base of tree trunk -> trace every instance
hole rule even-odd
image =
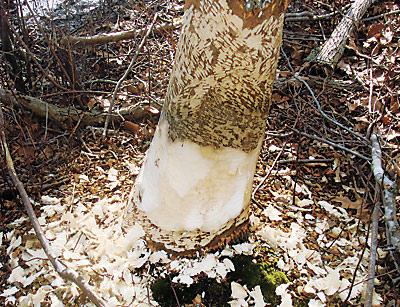
[[[138,224],[142,227],[146,234],[146,240],[149,248],[153,250],[163,250],[175,256],[185,256],[189,257],[194,255],[198,252],[201,254],[211,251],[217,250],[231,243],[235,243],[246,238],[249,230],[249,206],[243,210],[239,216],[225,224],[222,228],[214,232],[207,232],[199,230],[193,231],[168,231],[162,230],[151,222],[146,216],[144,212],[137,208],[135,204],[135,189],[133,189],[128,201],[128,209],[125,215],[125,227],[128,231],[132,225]]]

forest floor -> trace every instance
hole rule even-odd
[[[288,18],[284,30],[284,38],[267,130],[255,177],[251,212],[251,234],[243,241],[227,246],[222,250],[192,258],[174,258],[164,252],[152,252],[147,247],[139,226],[128,234],[123,233],[121,213],[156,127],[172,66],[183,13],[183,1],[155,1],[109,2],[88,12],[74,8],[73,13],[57,14],[44,18],[25,17],[24,26],[12,19],[17,35],[25,41],[25,56],[18,62],[26,77],[19,85],[11,81],[10,70],[3,57],[0,64],[1,88],[12,90],[18,87],[19,93],[38,98],[49,105],[78,112],[78,120],[68,117],[55,119],[50,112],[42,119],[25,105],[0,104],[5,116],[7,141],[19,177],[23,183],[54,252],[66,264],[80,273],[111,306],[229,306],[270,306],[331,306],[360,305],[364,303],[371,243],[371,213],[380,203],[380,192],[371,170],[371,131],[379,134],[386,174],[395,181],[400,175],[400,26],[399,5],[394,1],[381,1],[371,6],[348,41],[344,54],[335,68],[310,62],[310,54],[329,37],[351,1],[292,1],[288,13],[311,12],[315,19]],[[1,168],[0,187],[0,305],[37,306],[91,306],[75,285],[63,281],[52,268],[42,251],[4,164]],[[83,112],[107,112],[116,83],[124,73],[144,35],[144,31],[138,31],[132,39],[96,45],[70,45],[61,41],[66,35],[85,36],[149,27],[156,13],[158,18],[131,71],[118,92],[115,109],[134,107],[134,115],[122,122],[119,115],[113,115],[107,138],[102,136],[102,125],[84,125]],[[381,212],[379,220],[377,259],[373,306],[400,306],[399,260],[387,242],[385,223]],[[126,255],[118,250],[128,244],[132,251]],[[355,133],[343,129],[334,122],[339,122]],[[397,212],[400,212],[400,198],[396,197]]]

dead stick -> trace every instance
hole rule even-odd
[[[382,190],[382,200],[387,236],[387,242],[388,246],[392,246],[396,253],[400,253],[400,227],[396,215],[396,189],[397,191],[396,183],[393,181],[386,175],[382,165],[382,153],[379,142],[378,137],[376,133],[372,133],[371,137],[372,153],[372,163],[371,167],[376,181],[380,186]]]
[[[279,164],[287,164],[291,163],[304,164],[317,164],[326,163],[330,163],[334,161],[334,159],[330,158],[327,159],[297,159],[299,160],[294,159],[280,160],[276,162]]]
[[[371,235],[370,258],[368,270],[368,279],[367,283],[365,300],[364,307],[371,307],[372,303],[374,290],[375,270],[377,254],[378,240],[378,231],[379,211],[379,207],[378,203],[375,203],[371,219],[372,219],[370,229]],[[379,189],[379,185],[377,183],[377,189]]]
[[[317,55],[315,59],[318,62],[324,63],[333,66],[337,64],[341,57],[344,51],[346,44],[348,38],[357,24],[361,19],[367,10],[376,0],[357,0],[353,2],[351,7],[347,13],[332,33],[330,38],[326,41]]]
[[[321,20],[332,17],[338,14],[343,14],[342,11],[343,11],[349,7],[351,5],[347,5],[345,6],[339,10],[328,13],[327,14],[317,15],[309,11],[305,11],[296,13],[289,13],[285,14],[285,22],[293,22],[309,20],[310,21],[316,21]]]
[[[317,136],[305,133],[293,128],[289,128],[291,129],[295,132],[306,137],[313,139],[320,142],[325,143],[332,146],[332,147],[337,148],[345,152],[349,153],[367,161],[368,161],[371,159],[353,150],[348,148],[341,145]]]
[[[49,72],[45,70],[36,58],[36,57],[31,51],[24,41],[13,27],[8,24],[9,28],[10,29],[17,40],[24,49],[26,53],[26,55],[30,57],[31,59],[42,73],[44,77],[48,79],[54,86],[64,91],[67,91],[68,89],[61,85],[51,76]]]
[[[61,42],[63,44],[69,43],[77,47],[89,46],[94,45],[104,44],[113,42],[117,42],[122,40],[126,40],[134,38],[138,35],[145,33],[148,28],[142,29],[137,29],[125,31],[121,31],[112,33],[99,34],[91,36],[68,36],[62,39]],[[154,31],[160,32],[165,31],[171,29],[179,28],[183,22],[179,21],[174,24],[169,24],[165,23],[158,26],[154,28]]]
[[[115,87],[109,107],[105,122],[103,134],[103,136],[107,136],[107,129],[109,124],[110,116],[112,112],[113,106],[114,106],[117,93],[122,83],[126,78],[130,72],[139,54],[152,30],[156,21],[158,17],[158,16],[157,12],[154,16],[153,20],[142,40],[140,44],[136,50],[135,54],[132,59],[127,69],[124,74],[119,80],[116,86]]]
[[[33,227],[37,237],[40,242],[43,249],[57,273],[65,280],[75,283],[90,300],[94,304],[99,307],[103,307],[107,306],[106,302],[96,294],[92,290],[88,283],[84,281],[82,277],[74,270],[68,268],[60,262],[58,258],[53,255],[50,245],[40,225],[30,201],[27,193],[22,183],[19,179],[14,167],[12,158],[7,145],[5,135],[5,125],[3,113],[0,104],[0,138],[2,151],[4,155],[9,174],[21,197],[23,203]]]
[[[63,128],[70,122],[75,123],[80,121],[81,126],[91,126],[102,125],[106,119],[107,113],[96,110],[86,111],[81,111],[73,107],[60,107],[43,100],[31,96],[23,95],[14,95],[0,87],[0,103],[7,105],[14,105],[19,107],[23,107],[30,111],[39,117],[44,118],[48,117],[51,121]],[[121,108],[118,113],[119,116],[116,116],[116,120],[120,120],[121,115],[126,120],[137,120],[149,114],[139,106],[141,105],[134,105],[127,107]]]
[[[278,161],[282,154],[283,154],[285,145],[286,145],[287,141],[285,141],[280,151],[276,157],[268,171],[268,173],[264,176],[260,182],[254,190],[251,197],[253,201],[257,203],[255,196],[256,195],[258,191],[265,182],[269,176],[270,176]]]
[[[325,113],[325,112],[322,108],[321,104],[317,98],[316,97],[314,92],[309,85],[300,75],[296,74],[293,76],[299,81],[304,84],[311,95],[313,100],[317,107],[317,109],[323,117],[331,122],[355,136],[361,140],[365,142],[369,141],[363,136],[355,132],[351,129],[345,126],[334,119]]]

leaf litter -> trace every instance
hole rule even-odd
[[[299,302],[314,306],[329,306],[342,304],[361,305],[369,259],[368,219],[364,217],[369,215],[364,199],[368,189],[359,181],[354,171],[359,165],[352,158],[339,153],[327,145],[316,141],[289,139],[287,143],[267,137],[257,171],[256,184],[265,174],[273,155],[284,149],[283,158],[291,159],[301,156],[308,159],[329,158],[335,161],[318,164],[279,166],[257,194],[257,202],[262,204],[262,209],[254,205],[251,218],[252,232],[247,242],[227,247],[223,250],[193,258],[173,258],[164,251],[152,251],[147,248],[144,231],[138,224],[125,233],[121,214],[131,185],[140,168],[140,160],[154,125],[148,121],[134,126],[135,136],[121,132],[119,136],[126,146],[121,146],[121,140],[111,139],[108,147],[83,135],[88,147],[72,163],[73,168],[69,173],[74,179],[70,186],[48,191],[34,205],[40,212],[39,220],[55,254],[68,266],[77,270],[111,306],[156,306],[157,302],[152,299],[150,285],[156,278],[176,274],[171,281],[188,286],[196,282],[201,274],[221,282],[236,269],[231,259],[237,255],[259,256],[263,247],[272,248],[278,257],[277,267],[286,272],[290,282],[277,286],[276,295],[280,297],[280,306],[292,306]],[[371,79],[370,70],[356,57],[344,57],[338,68],[344,74],[372,87],[386,85],[385,89],[369,97],[369,91],[351,93],[344,97],[337,93],[322,92],[320,100],[335,94],[338,112],[354,116],[356,130],[363,132],[371,121],[363,112],[368,109],[382,117],[382,130],[394,162],[387,167],[393,172],[399,174],[399,169],[393,166],[400,158],[398,145],[400,126],[394,119],[399,115],[394,73],[399,69],[394,65],[398,56],[393,26],[389,23],[373,22],[370,26],[364,45],[356,41],[349,42],[356,55],[370,52],[374,64],[383,68],[374,72]],[[63,281],[53,270],[32,231],[26,225],[27,218],[14,219],[0,234],[0,246],[7,256],[7,262],[0,263],[10,271],[0,294],[6,304],[22,306],[39,306],[44,302],[50,306],[68,306],[82,304],[82,299],[76,286]],[[292,112],[302,111],[300,122],[307,122],[309,131],[321,126],[320,122],[311,120],[315,115],[309,106],[295,95],[299,88],[294,87],[285,92],[273,94],[280,97],[271,111],[270,126],[276,131],[299,120]],[[266,304],[259,285],[252,288],[235,281],[231,283],[230,306],[262,306]],[[301,62],[304,51],[293,43],[291,60]],[[21,159],[30,159],[33,148],[21,146]],[[382,294],[374,293],[374,306],[382,304]],[[378,247],[378,256],[383,260],[388,252]],[[300,40],[288,32],[286,38],[291,42]],[[130,143],[141,146],[138,152],[129,148]],[[332,132],[332,128],[324,124],[325,136]],[[149,105],[148,112],[158,114],[159,110]],[[288,75],[284,68],[280,65],[280,76]],[[385,6],[397,9],[389,2],[385,1]],[[381,13],[376,5],[374,13]],[[376,277],[376,285],[383,279]],[[278,102],[285,102],[284,108]],[[386,113],[385,105],[391,111]],[[350,142],[343,136],[343,142]]]
[[[348,214],[346,210],[325,200],[318,200],[306,185],[296,190],[304,196],[294,207],[288,203],[290,190],[285,189],[271,191],[275,198],[284,200],[284,205],[274,205],[272,200],[261,212],[254,211],[251,219],[253,232],[248,242],[229,246],[222,250],[191,259],[185,258],[174,259],[164,251],[153,252],[147,248],[144,230],[137,223],[126,233],[123,228],[123,214],[127,193],[118,189],[121,173],[112,166],[99,181],[92,180],[93,185],[108,187],[112,193],[111,197],[103,198],[83,193],[79,196],[78,190],[87,188],[87,180],[79,181],[74,196],[58,197],[54,195],[43,195],[36,205],[41,209],[40,221],[54,253],[69,267],[78,271],[111,306],[131,305],[158,306],[149,293],[149,286],[157,277],[175,273],[172,282],[190,286],[202,274],[219,281],[224,280],[229,272],[236,271],[231,258],[238,254],[255,255],[259,247],[264,244],[273,248],[279,256],[277,267],[286,272],[292,282],[278,287],[275,293],[282,298],[280,306],[292,306],[294,299],[307,298],[312,306],[324,306],[333,300],[358,304],[366,276],[369,253],[365,248],[366,226],[357,218]],[[14,229],[2,236],[10,258],[9,263],[12,271],[7,280],[8,286],[1,294],[9,304],[15,303],[20,306],[30,306],[42,301],[49,301],[51,306],[76,303],[80,295],[76,286],[66,283],[56,274],[39,245],[31,230],[25,235],[18,235],[20,224],[14,224]],[[244,283],[232,282],[230,306],[264,306],[265,302],[259,287],[248,289]],[[283,180],[292,187],[292,177],[284,175]],[[123,164],[118,167],[128,170]],[[108,186],[116,181],[118,185]],[[154,267],[152,275],[147,274]]]

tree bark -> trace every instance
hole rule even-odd
[[[353,30],[367,10],[376,0],[356,0],[338,25],[333,32],[330,38],[326,41],[317,55],[315,61],[328,65],[335,66],[339,61],[342,56],[345,49],[346,43]]]
[[[131,194],[126,218],[129,225],[139,221],[145,229],[152,244],[173,252],[186,254],[201,249],[215,248],[242,234],[246,229],[248,219],[253,177],[265,130],[265,122],[269,109],[272,86],[274,80],[282,37],[284,13],[289,1],[247,1],[187,0],[183,27],[159,125]]]

